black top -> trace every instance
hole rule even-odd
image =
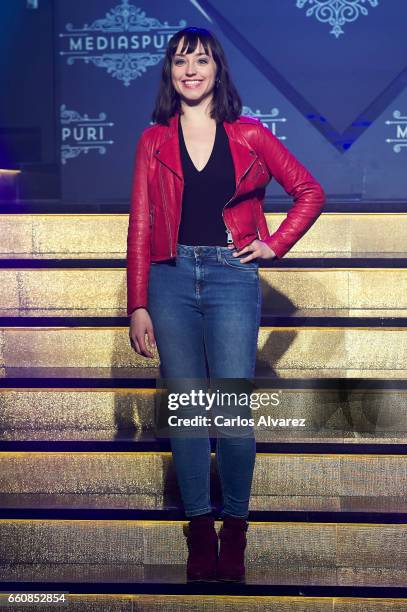
[[[215,141],[211,155],[205,167],[200,172],[196,169],[188,153],[185,143],[180,118],[179,121],[179,136],[180,150],[184,179],[184,187],[181,219],[178,238],[178,243],[190,245],[226,246],[227,242],[226,226],[223,221],[222,214],[223,207],[231,198],[235,191],[235,172],[227,135],[222,122],[217,123]]]

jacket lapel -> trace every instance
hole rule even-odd
[[[178,125],[179,115],[177,113],[169,119],[170,123],[166,129],[167,137],[163,142],[158,145],[158,149],[155,150],[154,155],[157,159],[165,165],[183,181],[183,173],[181,160],[178,133]]]
[[[178,128],[179,114],[177,113],[170,118],[170,123],[166,130],[167,132],[167,137],[162,143],[158,145],[159,148],[155,150],[154,155],[158,160],[166,166],[183,181],[183,175],[178,134]],[[240,181],[257,157],[255,152],[244,139],[239,139],[236,133],[236,129],[235,125],[227,122],[222,122],[228,136],[235,172],[236,185],[239,185]]]
[[[224,127],[229,139],[231,153],[235,169],[236,185],[238,186],[242,178],[255,160],[256,160],[257,156],[255,152],[241,136],[240,141],[236,133],[236,126],[237,122],[233,124],[227,122],[223,122]]]

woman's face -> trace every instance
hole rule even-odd
[[[183,38],[179,43],[177,50],[173,57],[171,69],[173,87],[185,101],[197,102],[212,96],[214,90],[217,68],[209,46],[207,55],[200,40],[194,52],[181,54],[183,43]]]

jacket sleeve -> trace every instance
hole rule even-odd
[[[133,310],[138,307],[147,308],[148,296],[148,279],[150,263],[150,234],[148,188],[148,177],[149,161],[142,134],[137,144],[134,164],[127,241],[127,315],[130,316]]]
[[[323,188],[303,165],[298,161],[272,132],[266,127],[259,125],[260,133],[260,149],[267,167],[271,174],[289,195],[293,197],[294,203],[289,210],[286,217],[279,226],[276,231],[264,240],[273,250],[279,258],[283,257],[306,232],[320,215],[325,202],[325,194]]]

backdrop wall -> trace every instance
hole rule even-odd
[[[44,131],[44,155],[51,157],[51,148],[61,166],[64,199],[74,201],[107,201],[128,198],[136,142],[141,132],[149,123],[159,81],[164,48],[170,36],[185,25],[203,26],[213,30],[225,48],[233,78],[245,105],[244,113],[258,116],[314,174],[323,185],[330,198],[405,200],[407,189],[407,39],[404,32],[407,16],[406,0],[292,0],[258,0],[251,2],[188,0],[170,3],[159,0],[89,0],[82,2],[67,0],[39,0],[40,12],[24,10],[25,20],[15,12],[13,32],[9,32],[9,45],[18,42],[21,47],[16,59],[32,69],[25,71],[29,92],[34,93],[31,106],[16,96],[16,116],[22,117],[21,104],[35,114]],[[26,41],[36,37],[39,55],[29,53],[34,43],[23,43],[19,32],[25,32]],[[274,180],[269,187],[268,196],[285,195]],[[34,84],[48,93],[41,107]],[[21,14],[22,0],[15,0]]]

